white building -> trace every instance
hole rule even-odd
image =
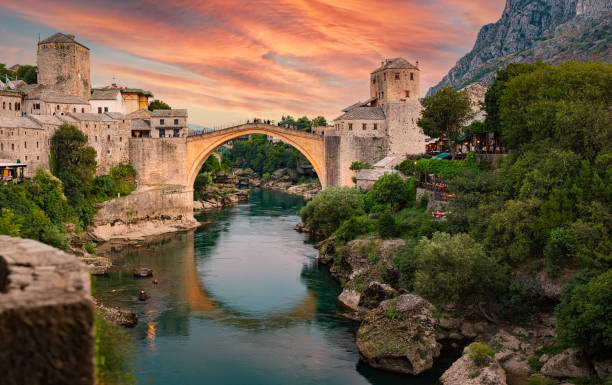
[[[124,114],[126,114],[126,104],[121,94],[120,90],[116,89],[103,90],[95,89],[92,94],[89,101],[91,106],[91,112],[100,114],[108,112],[114,112]]]

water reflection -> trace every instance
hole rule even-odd
[[[121,268],[97,282],[97,293],[106,303],[134,310],[139,314],[139,325],[129,331],[135,337],[138,356],[134,373],[140,383],[187,384],[205,383],[244,384],[432,384],[433,376],[410,377],[381,372],[359,365],[355,343],[356,324],[337,316],[336,301],[340,288],[325,269],[318,266],[314,260],[316,252],[304,237],[292,230],[298,220],[296,213],[304,203],[300,198],[267,191],[252,193],[251,201],[236,208],[210,213],[201,219],[214,220],[215,224],[195,232],[176,234],[146,246],[128,248],[113,255],[114,262]],[[151,267],[159,284],[154,286],[151,279],[135,279],[130,272],[137,266]],[[145,302],[137,301],[137,294],[142,288],[152,296]]]

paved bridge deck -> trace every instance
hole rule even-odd
[[[254,129],[260,129],[273,136],[274,136],[274,133],[295,136],[299,136],[312,139],[317,139],[323,141],[323,135],[301,131],[299,130],[286,128],[281,126],[261,123],[247,123],[239,125],[204,133],[189,136],[186,140],[195,140],[203,138],[219,136],[224,136],[232,133]]]

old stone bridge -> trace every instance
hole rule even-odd
[[[188,170],[185,183],[188,186],[192,186],[202,165],[213,152],[225,143],[247,135],[258,134],[266,134],[277,138],[293,146],[305,156],[313,167],[323,187],[327,186],[324,144],[324,136],[267,124],[243,124],[237,126],[189,137],[186,141],[186,170]]]
[[[301,152],[312,165],[323,187],[345,185],[347,178],[341,178],[341,161],[340,136],[326,136],[260,123],[256,124],[250,123],[193,136],[178,138],[130,138],[130,164],[138,171],[139,184],[144,185],[178,185],[191,188],[202,165],[211,154],[223,144],[241,137],[254,134],[265,134],[279,139],[291,145]],[[347,165],[346,174],[350,172]]]

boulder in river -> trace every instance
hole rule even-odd
[[[103,257],[91,257],[87,258],[79,258],[86,264],[90,274],[95,275],[105,275],[112,266],[112,263],[110,259]]]
[[[499,363],[493,357],[479,365],[472,359],[468,353],[469,347],[466,347],[461,358],[454,362],[452,366],[444,372],[440,379],[441,385],[507,385],[506,373]]]
[[[435,357],[439,356],[442,347],[436,340],[435,333],[437,322],[432,313],[433,306],[421,297],[411,294],[404,294],[392,300],[383,301],[377,308],[369,312],[361,324],[357,336],[357,346],[363,361],[373,367],[391,371],[409,374],[419,374],[431,368]]]
[[[100,305],[98,306],[103,313],[105,317],[114,323],[126,327],[132,327],[136,325],[138,320],[137,314],[132,311],[124,309],[116,308],[108,308]]]
[[[133,275],[136,277],[140,277],[144,278],[146,277],[150,277],[154,274],[153,273],[152,269],[143,267],[138,267],[133,270]]]

